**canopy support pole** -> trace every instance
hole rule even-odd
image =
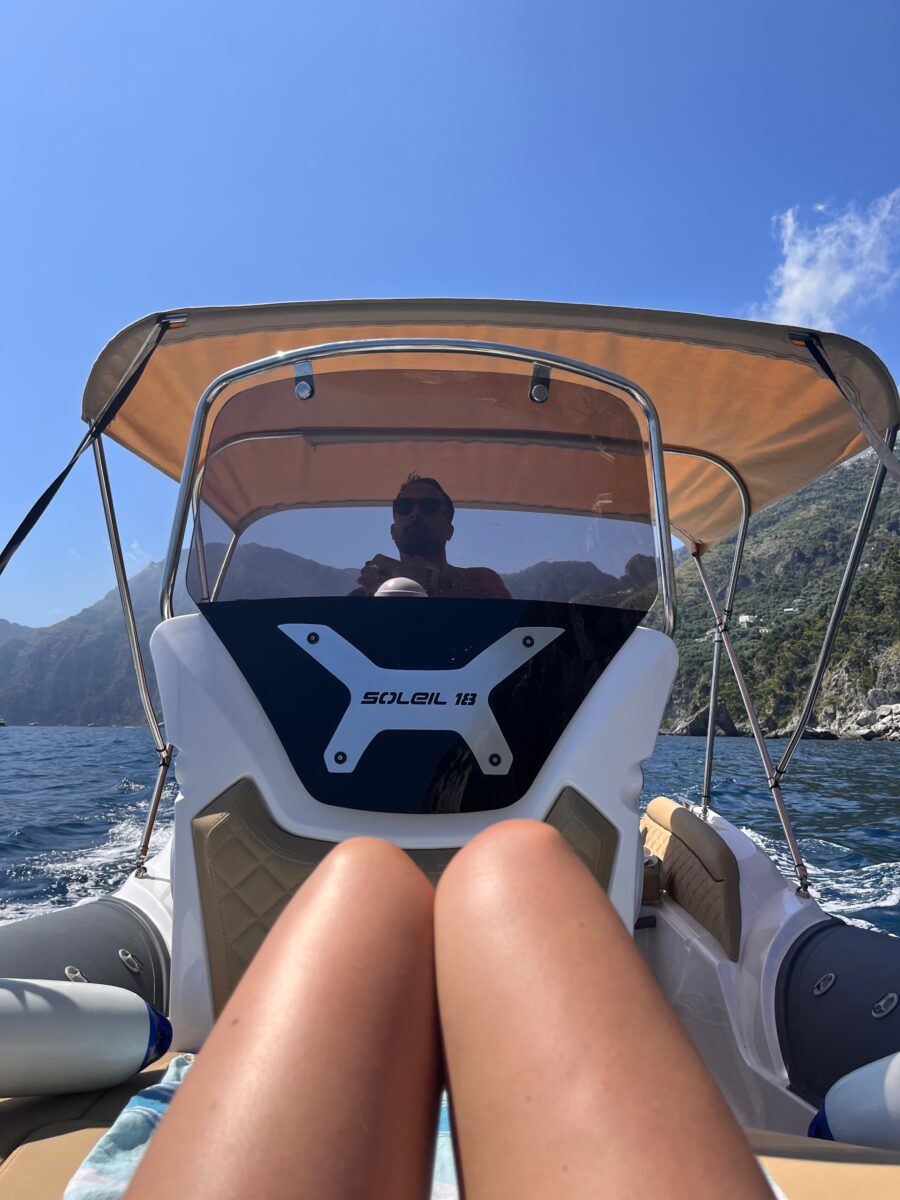
[[[161,760],[153,795],[138,855],[138,861],[135,874],[139,877],[145,877],[147,873],[146,868],[146,862],[149,852],[149,846],[159,807],[168,770],[171,763],[174,749],[173,744],[167,744],[161,756]]]
[[[234,553],[238,543],[239,534],[235,533],[232,536],[227,547],[215,582],[209,597],[212,602],[217,600]]]
[[[210,590],[206,558],[205,542],[203,537],[200,513],[200,492],[206,464],[204,463],[197,472],[197,476],[191,499],[192,511],[192,517],[194,528],[194,542],[197,552],[196,560],[198,569],[202,601],[210,600]]]
[[[167,748],[163,738],[150,695],[127,578],[114,508],[102,438],[98,436],[92,446],[98,477],[102,502],[125,623],[140,696],[145,714],[156,749],[161,759],[165,757]]]
[[[742,514],[723,611],[724,629],[715,629],[710,685],[710,702],[701,804],[701,818],[708,821],[708,812],[711,796],[711,782],[715,741],[721,659],[723,640],[722,633],[727,631],[732,614],[740,567],[743,555],[750,513],[749,495],[741,480],[740,492],[742,504]]]
[[[716,722],[722,647],[722,635],[717,626],[714,634],[712,663],[711,667],[709,713],[704,763],[703,783],[701,798],[701,818],[708,822],[708,813],[711,796],[711,783],[716,732]],[[723,612],[726,629],[731,613],[727,607]]]
[[[838,590],[829,622],[803,708],[796,727],[775,771],[776,782],[780,782],[810,720],[831,655],[838,630],[843,617],[861,557],[876,510],[887,471],[884,461],[879,457],[871,487],[864,505],[841,583]],[[887,429],[884,440],[887,451],[893,453],[897,432],[897,425]]]
[[[727,630],[732,613],[751,511],[749,492],[742,477],[727,461],[707,453],[680,447],[667,447],[666,452],[696,458],[710,462],[725,472],[734,484],[741,500],[741,519],[737,534],[735,551],[725,597],[723,613],[723,629]],[[714,637],[711,675],[709,716],[705,754],[703,786],[701,798],[701,818],[708,821],[708,812],[711,795],[711,782],[716,731],[716,724],[722,645],[722,634],[717,625]]]
[[[103,507],[126,628],[141,701],[160,762],[157,777],[139,852],[136,873],[140,877],[146,875],[146,861],[149,851],[149,844],[159,807],[168,770],[172,760],[174,746],[164,741],[151,699],[123,557],[102,438],[98,435],[92,445]]]
[[[765,770],[768,784],[789,846],[798,880],[798,893],[802,896],[808,896],[808,874],[799,849],[781,793],[762,730],[745,680],[724,621],[724,616],[699,555],[695,553],[694,560],[717,623],[717,628],[732,668],[751,727],[752,733]]]

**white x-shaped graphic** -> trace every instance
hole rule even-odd
[[[385,730],[449,730],[457,732],[467,743],[484,774],[507,775],[513,756],[488,703],[490,691],[564,632],[562,628],[542,627],[513,629],[461,668],[448,670],[398,670],[381,668],[328,626],[307,624],[284,624],[278,628],[345,685],[351,693],[351,700],[324,754],[327,771],[334,773],[351,773],[375,736]]]

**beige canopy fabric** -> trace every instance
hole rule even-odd
[[[327,342],[377,338],[457,338],[509,344],[579,360],[630,378],[650,396],[659,415],[664,445],[710,453],[728,462],[746,483],[754,512],[792,493],[868,445],[845,398],[817,366],[806,347],[791,340],[792,328],[730,319],[626,309],[533,302],[473,300],[366,300],[187,310],[167,329],[107,432],[114,439],[172,477],[180,477],[195,407],[206,386],[226,370],[276,353]],[[702,550],[736,528],[741,508],[733,484],[720,469],[699,459],[665,455],[671,524]],[[827,333],[818,335],[830,365],[881,433],[898,420],[898,395],[892,379],[876,355],[851,339]],[[84,393],[83,418],[90,423],[100,414],[159,321],[159,314],[141,319],[114,338],[96,361]]]
[[[651,512],[648,471],[639,421],[626,400],[594,385],[557,377],[547,404],[529,402],[530,364],[514,364],[516,371],[494,369],[494,360],[474,359],[463,364],[459,357],[439,371],[448,356],[428,356],[429,370],[396,368],[394,356],[365,356],[371,367],[360,370],[358,358],[331,360],[332,370],[317,374],[314,398],[298,403],[291,377],[252,386],[231,397],[219,410],[207,444],[201,498],[236,533],[264,515],[291,507],[390,503],[409,472],[437,478],[459,507],[467,505],[622,518],[649,521]]]

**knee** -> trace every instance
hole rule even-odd
[[[341,842],[332,849],[320,865],[325,885],[354,896],[365,906],[377,907],[387,914],[401,913],[414,923],[422,923],[430,927],[433,917],[434,888],[405,851],[388,841],[371,837],[354,837]]]
[[[511,819],[498,822],[477,835],[456,854],[445,871],[438,887],[439,902],[447,903],[449,898],[454,905],[464,901],[466,897],[478,897],[478,903],[482,905],[488,896],[493,895],[500,899],[510,889],[540,885],[540,881],[560,862],[560,856],[569,857],[572,853],[566,841],[555,828],[536,820]]]
[[[507,819],[493,824],[471,839],[454,858],[453,863],[464,861],[483,862],[527,861],[566,851],[568,844],[556,828],[541,821],[530,819]]]
[[[557,851],[568,844],[556,828],[539,820],[518,818],[499,821],[479,833],[463,848],[460,853],[472,858],[497,857],[501,858],[540,855]]]

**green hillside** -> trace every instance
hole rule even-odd
[[[869,453],[845,465],[795,495],[752,518],[732,617],[732,636],[760,715],[769,731],[790,724],[797,715],[815,663],[856,526],[874,473],[874,456]],[[871,689],[878,689],[900,701],[900,503],[900,489],[890,477],[884,485],[876,519],[869,537],[813,723],[836,729],[863,706]],[[686,717],[707,704],[712,643],[706,635],[713,625],[695,566],[690,560],[678,568],[679,627],[677,637],[682,663],[669,710],[670,719]],[[720,596],[727,580],[734,548],[733,538],[710,551],[703,560]],[[721,694],[738,724],[744,710],[726,662]],[[756,618],[754,625],[742,629],[737,620],[742,613]]]

